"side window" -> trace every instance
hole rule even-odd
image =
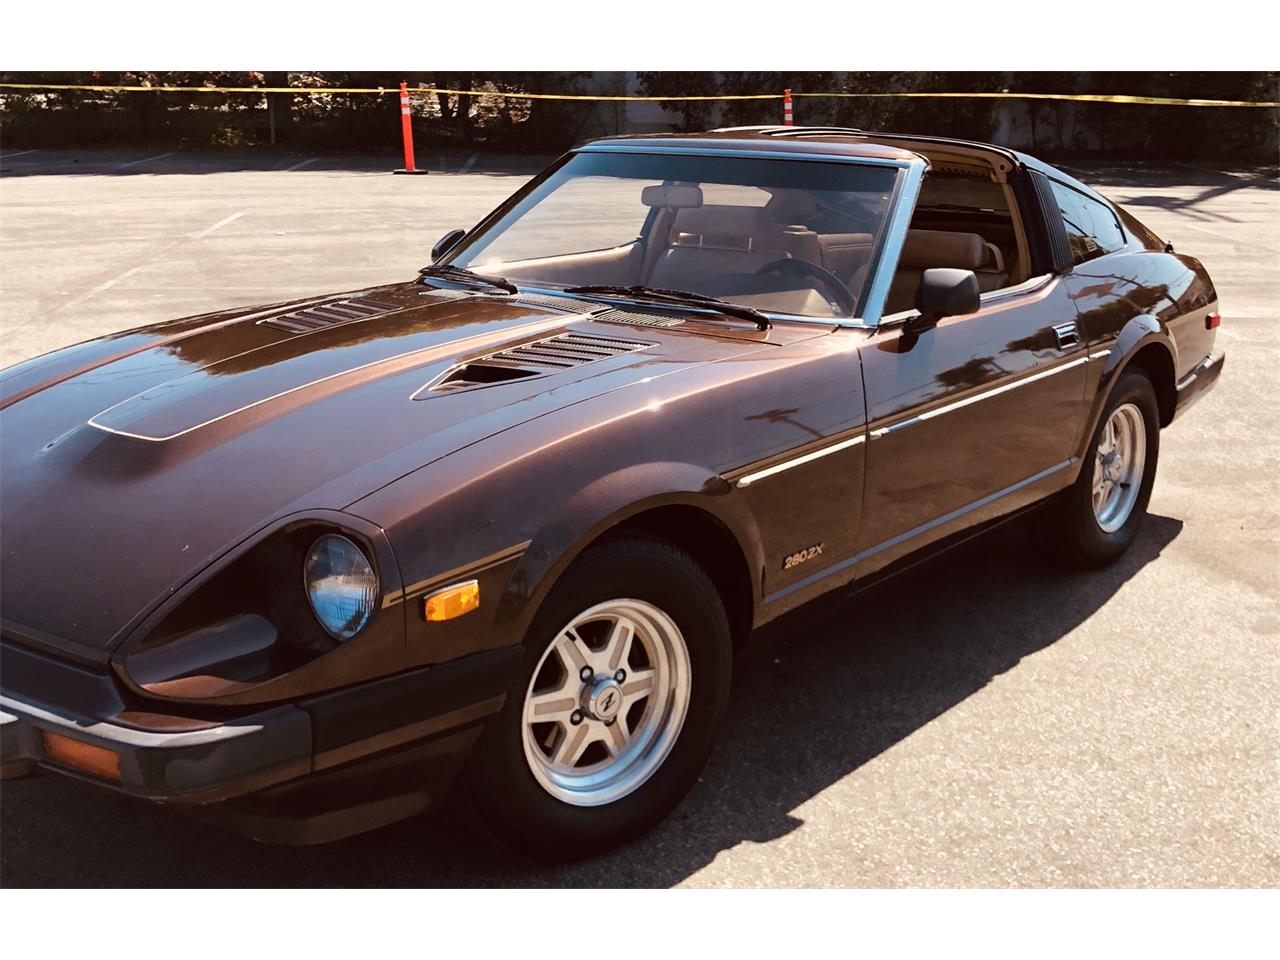
[[[1074,262],[1079,264],[1122,248],[1125,242],[1124,235],[1115,215],[1110,208],[1066,186],[1050,181],[1053,193],[1060,210]]]

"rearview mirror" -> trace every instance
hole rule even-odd
[[[641,196],[641,202],[648,207],[683,209],[700,207],[703,203],[703,194],[700,186],[689,184],[657,184],[644,187]]]
[[[923,271],[916,304],[919,316],[908,322],[909,331],[917,333],[935,326],[943,317],[963,315],[977,312],[980,308],[980,289],[974,271],[954,268],[931,268]]]
[[[455,228],[444,235],[433,247],[431,253],[433,261],[437,261],[446,253],[460,242],[466,236],[466,231],[459,228]]]

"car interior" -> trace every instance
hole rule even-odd
[[[864,288],[888,206],[888,197],[796,189],[667,182],[642,187],[640,200],[649,210],[642,237],[624,246],[548,257],[484,264],[514,279],[537,279],[568,283],[634,284],[697,292],[780,313],[814,316],[849,316]],[[913,309],[924,271],[938,266],[974,270],[983,294],[1019,284],[1027,279],[1024,232],[1003,169],[975,150],[973,157],[949,154],[927,155],[932,167],[923,184],[884,311],[888,315]]]

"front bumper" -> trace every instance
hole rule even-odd
[[[490,651],[232,718],[215,720],[156,713],[128,704],[114,679],[5,642],[0,644],[0,776],[6,779],[31,773],[37,767],[88,780],[143,799],[190,807],[228,826],[267,840],[304,843],[336,839],[424,810],[444,797],[486,717],[498,710],[521,655],[520,647]],[[109,751],[117,758],[118,775],[96,776],[49,753],[57,737]]]

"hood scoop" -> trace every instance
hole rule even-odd
[[[414,399],[422,399],[426,396],[544,375],[644,349],[653,344],[606,336],[566,333],[477,358],[454,368],[414,395]]]
[[[397,306],[362,297],[358,297],[308,307],[297,311],[257,321],[259,325],[267,326],[293,333],[305,333],[342,323],[364,319],[401,309]]]

